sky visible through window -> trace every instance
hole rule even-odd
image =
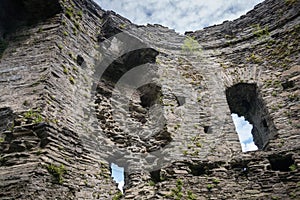
[[[113,179],[117,184],[118,182],[118,187],[123,193],[124,179],[124,168],[117,165],[113,163],[111,165],[111,171]]]
[[[251,131],[253,127],[248,121],[247,122],[243,116],[239,117],[238,115],[233,113],[232,116],[231,114],[236,130],[236,131],[238,134],[239,140],[241,144],[242,148],[243,153],[244,152],[256,150],[258,149],[256,145],[255,145],[253,141],[253,137]]]
[[[160,24],[176,30],[175,31],[182,34],[186,31],[195,31],[215,24],[219,24],[226,20],[233,20],[248,12],[250,10],[256,5],[264,0],[215,0],[211,1],[203,0],[146,0],[142,1],[132,0],[95,0],[104,10],[112,10],[135,23],[140,25],[153,24]],[[232,114],[232,118],[234,122],[242,147],[243,152],[254,150],[258,150],[253,142],[252,133],[251,135],[252,125],[242,117],[238,117],[236,114]],[[119,185],[120,191],[124,184],[124,168],[118,166],[114,164],[111,165],[112,171],[112,176]]]

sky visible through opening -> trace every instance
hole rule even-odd
[[[119,166],[113,163],[111,165],[111,171],[112,175],[111,175],[113,179],[117,184],[118,182],[118,187],[121,192],[123,193],[123,187],[125,182],[124,181],[124,169],[123,167],[119,167]]]
[[[215,0],[211,1],[203,0],[146,0],[142,1],[132,0],[95,0],[104,10],[112,10],[133,22],[133,23],[141,25],[152,24],[160,24],[168,27],[182,34],[186,31],[195,31],[210,26],[221,23],[226,20],[234,20],[247,13],[250,10],[256,5],[264,0]],[[254,143],[251,132],[253,126],[247,122],[243,117],[239,117],[235,114],[232,114],[232,118],[234,122],[242,147],[243,152],[254,150],[258,150]],[[124,168],[118,166],[112,163],[111,167],[112,169],[112,176],[117,183],[119,183],[119,188],[121,192],[124,184]]]
[[[251,133],[253,126],[242,116],[240,117],[236,114],[234,113],[231,115],[236,129],[236,131],[238,134],[239,140],[241,144],[242,148],[243,153],[244,152],[257,150],[258,148],[254,143],[252,133]]]

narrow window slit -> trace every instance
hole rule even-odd
[[[125,183],[124,178],[124,169],[123,167],[119,167],[117,164],[113,163],[112,162],[110,167],[111,169],[111,175],[113,179],[117,184],[118,182],[118,187],[121,192],[123,193],[123,188]]]

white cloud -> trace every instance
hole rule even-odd
[[[226,20],[232,20],[240,16],[253,8],[257,4],[264,0],[216,0],[212,1],[198,0],[149,0],[145,1],[129,0],[95,0],[103,9],[112,10],[131,20],[134,23],[139,24],[156,23],[164,25],[174,29],[178,32],[184,33],[186,31],[193,30],[197,30],[210,25],[218,24]]]
[[[243,142],[248,141],[252,136],[251,131],[253,127],[247,120],[246,122],[244,117],[238,117],[238,115],[236,114],[232,114],[233,121],[235,125],[236,129],[236,130],[238,133],[240,141]]]

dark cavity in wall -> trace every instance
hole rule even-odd
[[[151,178],[154,183],[157,183],[162,181],[161,172],[160,168],[159,170],[151,171],[150,174]]]
[[[208,173],[206,168],[204,167],[206,166],[200,165],[190,165],[189,168],[191,170],[191,174],[195,176],[200,176],[204,174],[207,174]]]
[[[275,171],[285,171],[283,172],[291,171],[291,166],[295,164],[295,162],[292,157],[292,155],[273,155],[268,158],[271,166],[271,169]]]
[[[221,166],[225,164],[222,162],[201,162],[199,163],[188,163],[188,165],[190,172],[193,176],[197,176],[208,175],[212,174],[212,170],[215,168],[219,168]]]
[[[235,113],[239,116],[244,116],[246,120],[250,122],[253,126],[252,133],[255,145],[259,148],[258,149],[264,150],[266,149],[270,139],[275,136],[276,130],[272,121],[268,113],[265,105],[259,93],[258,88],[256,84],[239,83],[227,89],[226,90],[226,96],[227,100],[231,113]]]
[[[159,101],[159,100],[162,95],[161,91],[161,87],[157,85],[154,83],[150,83],[148,84],[141,86],[143,87],[138,88],[139,93],[140,91],[140,96],[141,106],[145,108],[149,108],[154,105],[160,102]]]
[[[205,133],[209,133],[210,129],[210,126],[204,126],[203,128]]]

